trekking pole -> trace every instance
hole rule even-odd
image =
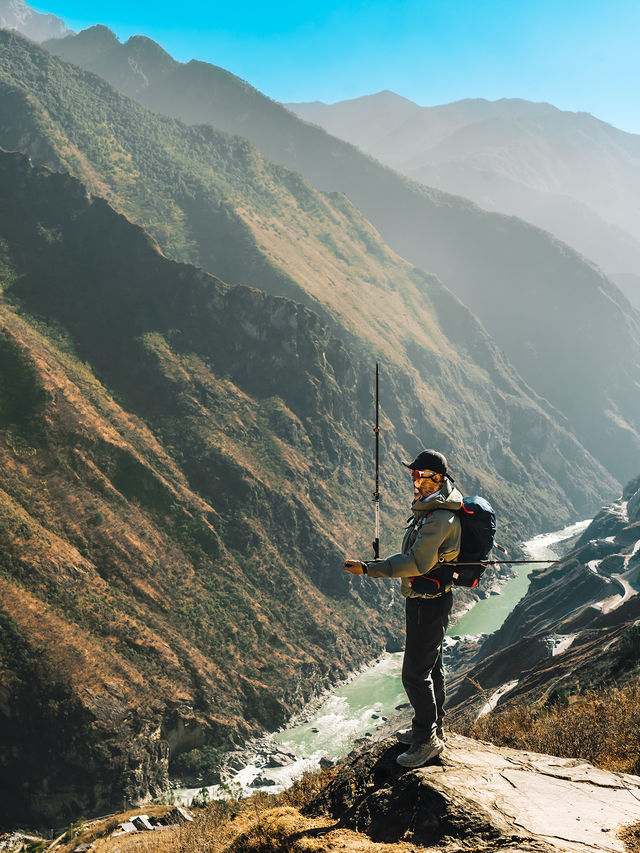
[[[375,504],[375,537],[372,543],[375,561],[379,561],[379,552],[380,542],[379,537],[380,533],[379,504],[380,495],[379,490],[379,364],[376,362],[375,401],[375,408],[376,406],[374,431],[375,437],[375,490],[373,494],[373,500]]]
[[[548,559],[546,560],[479,560],[472,562],[467,562],[443,561],[446,565],[453,566],[497,565],[501,564],[505,564],[509,565],[514,564],[538,564],[536,563],[552,564],[561,562],[562,561],[557,559],[553,560]]]

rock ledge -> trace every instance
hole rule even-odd
[[[357,755],[307,809],[310,814],[328,813],[343,826],[366,834],[377,842],[407,841],[454,850],[460,842],[482,849],[584,853],[588,851],[625,851],[618,830],[640,820],[640,777],[600,770],[585,762],[501,747],[450,734],[445,752],[436,762],[417,770],[403,771],[394,761],[403,748],[390,738]]]

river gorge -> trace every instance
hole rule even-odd
[[[247,753],[247,761],[225,785],[212,785],[205,789],[211,798],[228,795],[230,789],[234,794],[249,793],[261,787],[274,793],[288,786],[305,771],[318,768],[322,761],[334,761],[346,755],[360,738],[371,736],[383,725],[388,717],[408,701],[401,682],[402,652],[385,655],[364,668],[319,701],[312,711],[307,711],[281,730],[251,745]],[[490,634],[497,630],[527,591],[530,574],[536,565],[520,565],[514,576],[499,587],[491,585],[490,577],[484,576],[484,584],[489,594],[450,624],[444,644],[451,649],[462,639]],[[592,520],[588,519],[569,525],[561,530],[540,534],[523,543],[523,549],[530,560],[553,560],[567,551]],[[202,789],[181,788],[172,790],[170,798],[188,805],[195,796],[202,795]],[[276,762],[282,762],[283,766],[270,766]]]

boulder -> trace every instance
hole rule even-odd
[[[246,756],[241,752],[236,752],[232,753],[228,753],[225,757],[225,769],[232,771],[239,771],[245,767],[247,763]]]
[[[252,779],[254,780],[250,783],[250,787],[257,788],[274,786],[276,783],[274,780],[262,774]]]
[[[265,765],[268,768],[274,768],[287,766],[292,764],[293,760],[291,756],[283,752],[277,752],[269,755]]]

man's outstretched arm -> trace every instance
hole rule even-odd
[[[367,574],[373,577],[411,577],[428,573],[438,562],[439,549],[452,531],[455,517],[451,512],[438,512],[431,515],[422,526],[410,551],[405,554],[396,554],[379,561],[364,562],[357,560],[346,560],[343,568],[354,574]]]

